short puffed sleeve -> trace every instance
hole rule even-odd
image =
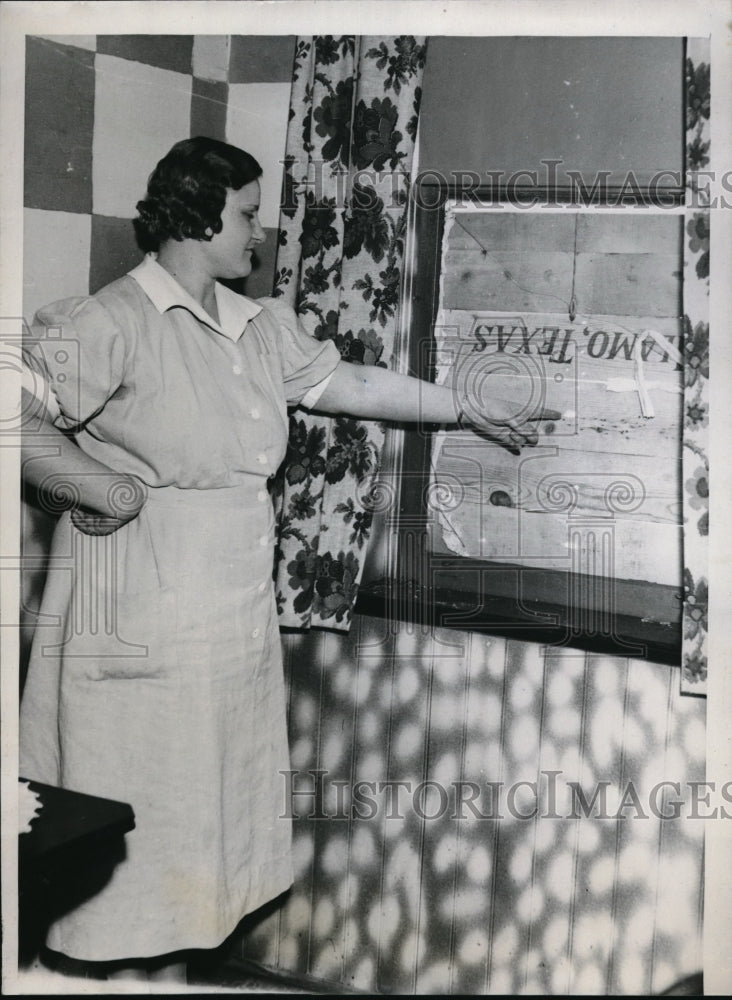
[[[319,341],[307,332],[293,309],[280,298],[263,298],[256,301],[274,319],[279,330],[285,395],[288,405],[301,404],[314,407],[341,359],[340,353],[333,340]]]
[[[94,297],[63,299],[39,310],[26,336],[23,350],[24,362],[35,377],[48,385],[58,403],[59,415],[54,418],[54,424],[65,429],[75,430],[100,411],[123,382],[128,348],[125,331],[108,309]]]

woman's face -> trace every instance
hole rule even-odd
[[[260,201],[260,184],[256,180],[245,185],[238,190],[229,189],[221,215],[222,229],[208,241],[201,241],[201,248],[205,255],[214,277],[228,279],[246,277],[252,271],[251,251],[257,245],[262,243],[266,238],[258,216]]]

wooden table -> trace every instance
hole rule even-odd
[[[134,812],[129,804],[30,781],[28,787],[40,797],[41,811],[32,822],[30,832],[19,834],[19,857],[18,864],[20,964],[31,961],[42,944],[50,922],[99,890],[110,878],[116,865],[125,855],[125,834],[135,828]]]
[[[39,795],[42,808],[37,818],[33,820],[30,832],[19,835],[19,859],[22,864],[40,864],[45,866],[67,858],[69,852],[94,851],[104,844],[122,837],[136,826],[131,805],[31,781],[27,784],[32,791]]]

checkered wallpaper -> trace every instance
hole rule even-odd
[[[252,296],[271,294],[290,86],[295,36],[208,36],[100,35],[86,36],[27,37],[26,80],[24,257],[25,261],[24,313],[27,319],[42,305],[61,297],[92,292],[131,269],[140,259],[131,223],[137,201],[144,196],[148,176],[162,155],[178,140],[198,133],[229,141],[250,151],[263,165],[261,218],[269,239],[257,252],[259,266],[248,280],[246,292]]]

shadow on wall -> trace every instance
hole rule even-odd
[[[276,913],[240,931],[240,956],[292,975],[304,975],[379,994],[694,995],[701,962],[703,828],[690,816],[692,783],[705,776],[705,703],[680,696],[678,671],[659,664],[518,642],[476,632],[414,626],[357,615],[348,636],[319,630],[284,636],[292,773],[282,783],[283,804],[292,816],[295,884]]]

